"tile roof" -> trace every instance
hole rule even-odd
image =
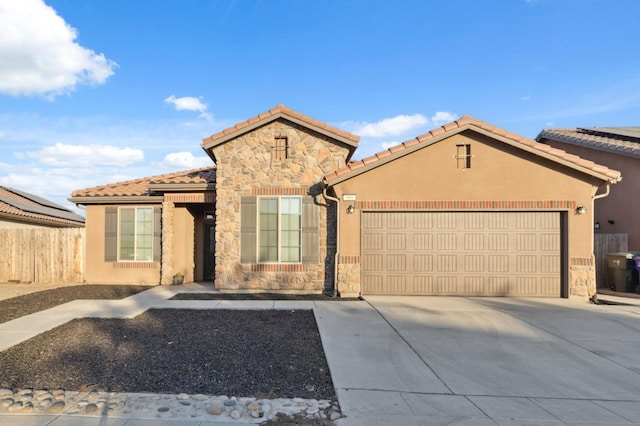
[[[58,227],[80,227],[84,226],[84,217],[74,213],[70,210],[43,198],[22,191],[0,186],[0,217],[7,218],[13,221],[30,223]]]
[[[621,180],[621,173],[577,156],[521,136],[467,115],[457,120],[432,130],[427,133],[361,160],[348,163],[345,167],[325,175],[324,180],[331,185],[337,183],[407,154],[423,145],[425,146],[461,131],[471,128],[489,133],[509,144],[568,165],[584,172],[590,173],[604,180],[615,182]]]
[[[596,128],[554,129],[545,129],[540,132],[536,138],[537,142],[543,139],[548,139],[596,150],[609,152],[630,157],[640,158],[640,127],[618,127]]]
[[[143,196],[152,195],[149,186],[153,184],[208,184],[215,183],[216,172],[215,171],[215,166],[178,172],[137,179],[77,190],[72,193],[72,197],[108,197],[131,196]]]
[[[278,104],[277,106],[265,112],[212,135],[204,139],[202,144],[205,149],[212,147],[227,140],[238,132],[242,132],[245,129],[250,131],[251,126],[260,125],[282,116],[299,121],[305,124],[338,137],[344,140],[354,147],[357,146],[360,137],[317,120],[297,112],[287,107],[283,104]]]

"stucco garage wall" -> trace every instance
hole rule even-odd
[[[335,185],[334,189],[339,199],[344,194],[356,194],[356,202],[342,201],[340,211],[340,283],[345,293],[359,293],[360,289],[356,278],[347,272],[359,273],[361,215],[363,211],[553,211],[566,213],[567,256],[566,265],[569,277],[569,291],[570,295],[587,296],[596,290],[593,265],[592,230],[593,217],[592,198],[600,181],[552,161],[531,154],[473,131],[465,131],[413,152]],[[457,168],[456,145],[469,144],[471,148],[471,167],[467,169]],[[587,214],[575,215],[574,210],[579,204],[587,207]],[[349,203],[355,206],[354,214],[348,214],[346,210]]]

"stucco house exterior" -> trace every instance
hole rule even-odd
[[[629,249],[633,251],[640,251],[640,166],[640,127],[592,127],[594,128],[544,129],[536,136],[537,141],[559,149],[568,150],[584,158],[601,163],[620,171],[624,177],[622,181],[610,188],[610,194],[606,197],[596,200],[594,211],[594,233],[627,233]]]
[[[595,291],[592,238],[593,199],[604,187],[621,179],[619,172],[514,134],[468,116],[358,162],[351,160],[360,138],[281,105],[203,140],[202,147],[212,159],[212,167],[145,178],[75,191],[70,201],[87,206],[87,282],[140,282],[170,284],[174,273],[184,273],[186,281],[212,281],[220,291],[330,292],[343,296],[375,294],[518,295],[562,297],[594,295]]]
[[[84,227],[84,218],[70,210],[48,200],[30,193],[3,186],[0,186],[0,229],[27,229],[50,228],[80,228]]]

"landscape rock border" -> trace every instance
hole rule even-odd
[[[65,391],[61,389],[49,390],[20,389],[16,391],[3,387],[0,391],[0,414],[33,415],[61,414],[75,416],[105,416],[111,418],[161,419],[192,420],[228,422],[260,423],[283,415],[290,417],[299,416],[310,419],[324,419],[332,421],[342,417],[337,401],[295,398],[283,398],[271,399],[220,395],[216,396],[197,394],[163,394]]]

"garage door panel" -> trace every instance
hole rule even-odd
[[[561,255],[560,214],[543,212],[468,212],[406,212],[384,213],[365,212],[362,216],[362,286],[364,294],[419,294],[513,296],[560,296]]]

